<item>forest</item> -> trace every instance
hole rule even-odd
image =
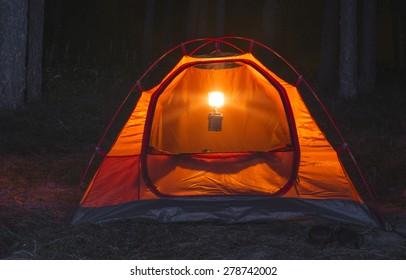
[[[0,0],[0,259],[405,259],[406,243],[400,233],[406,232],[406,183],[404,170],[406,155],[406,2],[401,0],[121,0]],[[127,93],[148,67],[169,49],[194,38],[216,38],[224,36],[239,36],[261,41],[290,62],[313,86],[345,137],[377,199],[380,210],[395,232],[385,232],[355,227],[355,231],[362,232],[363,244],[316,246],[307,242],[308,225],[279,222],[228,225],[207,223],[160,224],[154,221],[133,221],[71,226],[68,221],[85,190],[80,184],[81,177],[100,137]],[[167,70],[163,68],[152,69],[164,76]],[[366,190],[360,189],[361,194],[369,199]],[[323,116],[316,120],[323,127]],[[360,179],[354,178],[356,186]]]
[[[3,47],[3,63],[18,72],[18,63],[13,63],[11,51],[15,51],[14,57],[19,60],[22,68],[27,64],[27,81],[32,76],[37,80],[41,72],[56,66],[82,69],[86,68],[101,69],[126,69],[136,76],[165,51],[181,42],[195,38],[229,36],[238,36],[256,39],[269,45],[283,56],[287,58],[318,85],[323,89],[337,89],[341,69],[346,65],[344,54],[351,57],[353,74],[347,76],[358,80],[351,82],[361,91],[373,88],[376,81],[404,72],[405,66],[405,23],[402,15],[406,12],[405,4],[401,1],[346,1],[352,5],[336,0],[329,1],[313,0],[304,2],[292,0],[286,1],[201,1],[195,0],[167,1],[97,1],[57,1],[21,1],[21,8],[30,9],[25,13],[13,2],[4,1],[2,29]],[[13,94],[2,90],[2,107],[18,107],[40,95],[38,85],[32,84],[32,91],[21,89],[25,93]],[[18,104],[6,104],[9,98],[15,100]],[[4,67],[2,73],[4,82],[7,72]],[[14,26],[16,32],[5,32]],[[341,4],[341,9],[350,9],[339,14]],[[4,20],[9,16],[13,16],[13,20]]]

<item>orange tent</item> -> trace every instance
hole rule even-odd
[[[169,51],[183,49],[183,56],[173,69],[154,88],[142,90],[142,78],[129,94],[139,91],[139,99],[130,116],[108,152],[103,155],[103,159],[92,179],[73,219],[74,223],[95,222],[134,217],[151,218],[166,222],[179,221],[209,221],[240,222],[276,219],[297,219],[317,217],[338,222],[346,222],[378,227],[377,220],[361,198],[340,162],[337,152],[327,140],[311,115],[298,90],[298,84],[305,80],[299,75],[296,85],[289,84],[264,66],[252,53],[254,44],[272,52],[268,47],[250,39],[249,51],[243,51],[229,41],[234,40],[248,40],[241,38],[223,38],[190,41]],[[217,92],[222,104],[209,104],[209,92]],[[206,56],[195,54],[213,43],[217,48]],[[226,53],[220,50],[221,45],[235,48],[239,53]],[[188,43],[197,43],[201,44],[188,54],[185,49]]]

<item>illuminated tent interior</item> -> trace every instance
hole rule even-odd
[[[342,166],[336,150],[331,146],[311,115],[300,94],[296,85],[289,84],[263,65],[250,51],[230,54],[217,50],[210,55],[198,56],[185,53],[177,64],[160,83],[148,90],[143,90],[138,82],[140,97],[129,118],[94,174],[73,218],[72,223],[108,221],[129,218],[148,218],[166,222],[189,221],[219,221],[229,223],[271,220],[285,220],[315,218],[329,221],[351,223],[377,227],[379,223],[359,194]],[[217,44],[219,39],[212,39]]]

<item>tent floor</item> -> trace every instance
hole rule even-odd
[[[72,220],[73,224],[89,222],[94,223],[125,219],[138,218],[152,219],[161,222],[211,222],[234,223],[254,222],[278,220],[294,220],[317,219],[336,223],[355,224],[376,228],[380,227],[379,222],[371,212],[366,205],[349,200],[328,200],[306,199],[275,197],[205,197],[197,198],[176,198],[138,201],[117,205],[95,208],[89,208],[79,207]]]

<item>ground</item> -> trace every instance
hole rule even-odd
[[[98,224],[69,225],[69,219],[76,207],[84,190],[79,185],[80,177],[105,126],[131,83],[130,79],[116,73],[102,73],[92,70],[69,70],[53,69],[46,74],[43,103],[31,105],[19,112],[0,115],[0,259],[406,259],[406,230],[406,201],[404,172],[406,147],[406,128],[403,91],[405,87],[401,80],[382,84],[378,90],[350,101],[330,101],[337,99],[326,96],[327,105],[344,133],[378,198],[384,217],[393,228],[393,232],[348,225],[331,226],[336,230],[343,228],[350,232],[355,232],[360,240],[341,243],[334,238],[329,244],[314,243],[308,235],[314,224],[294,221],[238,224],[230,225],[207,223],[185,223],[163,224],[145,220],[135,220]]]
[[[56,203],[62,196],[66,199],[72,196],[71,189],[50,185],[43,189],[47,194],[30,193],[24,192],[11,197],[6,206],[2,203],[3,211],[0,218],[0,257],[4,259],[406,259],[406,239],[397,233],[352,226],[347,226],[343,228],[354,230],[363,237],[358,245],[351,241],[344,245],[334,242],[325,245],[309,243],[309,231],[312,225],[295,222],[276,222],[229,225],[205,223],[190,223],[160,224],[152,221],[134,220],[100,224],[86,224],[73,226],[66,223],[66,214],[72,209],[68,205]],[[406,232],[406,215],[395,215],[389,213],[388,221],[393,225],[397,226],[396,230]],[[42,194],[46,200],[41,199]],[[2,193],[2,199],[6,194]]]

